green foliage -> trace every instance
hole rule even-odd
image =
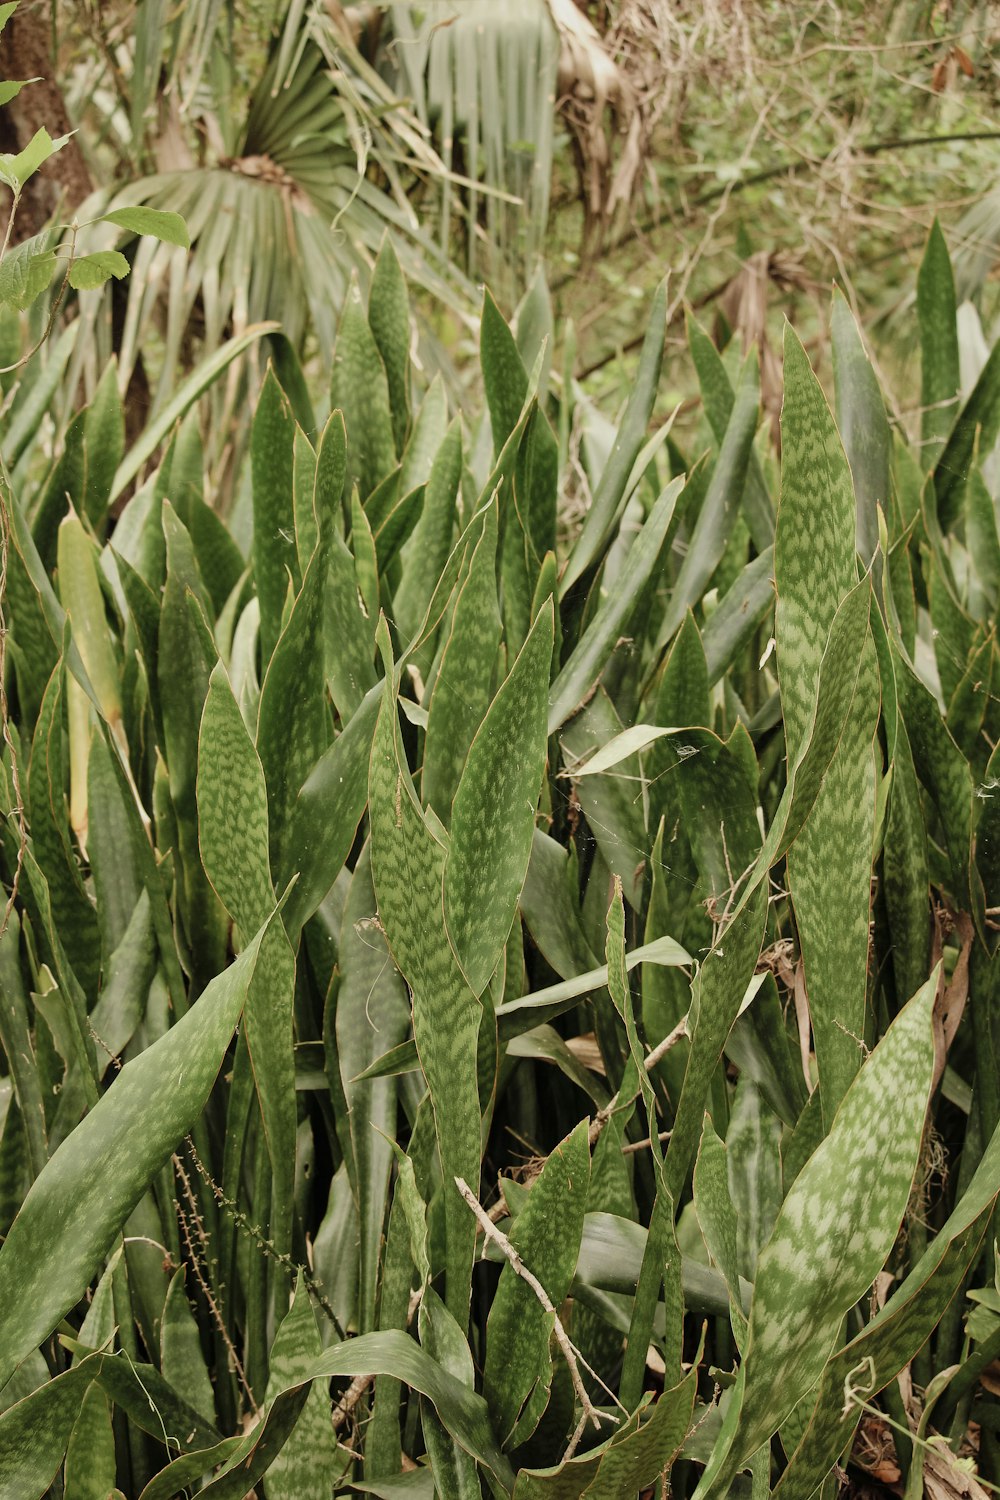
[[[456,410],[412,362],[406,282],[386,246],[368,305],[357,290],[341,318],[332,415],[320,431],[291,348],[280,346],[256,393],[232,526],[221,519],[195,404],[235,355],[210,362],[132,444],[110,364],[54,472],[3,471],[7,649],[1,860],[10,903],[0,944],[0,1490],[13,1494],[219,1495],[421,1494],[627,1497],[670,1477],[676,1494],[811,1496],[832,1475],[862,1416],[905,1368],[953,1383],[960,1416],[996,1338],[990,1308],[1000,1106],[995,1040],[997,558],[992,472],[994,358],[923,466],[891,424],[859,332],[843,300],[833,306],[836,395],[833,409],[795,334],[786,338],[780,472],[762,444],[756,365],[735,373],[693,321],[688,332],[712,436],[699,466],[654,434],[666,295],[653,298],[639,381],[604,459],[588,453],[591,511],[553,547],[574,392],[552,395],[488,296],[483,315],[484,410]],[[932,236],[918,304],[925,361],[950,357],[946,255]],[[182,241],[176,224],[118,215],[118,227]],[[974,1276],[980,1301],[963,1345],[959,1292]],[[984,1394],[973,1410],[985,1431],[995,1405]]]

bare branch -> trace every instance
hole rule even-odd
[[[568,1337],[552,1302],[540,1281],[528,1268],[508,1238],[492,1221],[466,1182],[461,1177],[455,1177],[455,1183],[463,1198],[474,1214],[487,1238],[497,1245],[517,1276],[529,1286],[544,1310],[552,1315],[554,1322],[554,1333],[570,1373],[573,1386],[582,1409],[582,1416],[566,1451],[565,1458],[572,1457],[589,1420],[598,1431],[602,1420],[615,1423],[618,1419],[599,1411],[592,1403],[581,1378],[578,1361],[582,1358]]]

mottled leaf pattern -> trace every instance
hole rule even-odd
[[[529,861],[535,813],[545,765],[547,697],[553,626],[551,605],[545,605],[537,617],[525,645],[497,693],[473,741],[454,801],[451,832],[444,874],[444,906],[447,929],[463,971],[476,995],[481,994],[496,966],[510,930]],[[488,862],[481,857],[484,846],[491,851]]]
[[[723,1435],[699,1488],[699,1496],[724,1494],[733,1475],[775,1431],[800,1398],[819,1378],[844,1316],[874,1280],[892,1246],[910,1194],[921,1143],[933,1067],[931,1019],[935,983],[930,980],[901,1013],[854,1080],[829,1133],[797,1177],[758,1264],[744,1360]],[[889,1091],[894,1101],[891,1112],[884,1107]]]
[[[487,1325],[487,1352],[483,1375],[483,1388],[495,1430],[505,1447],[515,1446],[529,1438],[547,1404],[552,1374],[549,1346],[552,1333],[551,1315],[545,1313],[531,1288],[508,1266],[503,1271]],[[590,1177],[590,1158],[586,1122],[582,1122],[551,1154],[510,1231],[510,1241],[528,1268],[539,1278],[557,1311],[567,1294],[576,1268]]]

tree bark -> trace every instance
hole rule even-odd
[[[52,55],[48,5],[23,0],[7,24],[0,42],[0,75],[5,79],[40,79],[25,88],[0,113],[0,151],[14,153],[22,149],[42,125],[55,137],[71,132],[73,128],[61,91],[55,80],[56,68]],[[31,178],[23,192],[11,238],[16,243],[39,232],[57,211],[69,216],[94,188],[83,153],[75,136]],[[3,189],[4,201],[0,206],[0,237],[5,230],[11,201]]]

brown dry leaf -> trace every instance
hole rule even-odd
[[[868,1475],[879,1483],[891,1487],[899,1484],[901,1473],[896,1458],[895,1444],[891,1432],[885,1423],[875,1416],[866,1414],[863,1418],[856,1437],[852,1458]]]
[[[980,1373],[979,1380],[984,1389],[991,1394],[1000,1396],[1000,1361],[995,1361]]]
[[[811,1093],[814,1086],[812,1078],[810,1042],[811,1028],[811,1020],[802,959],[799,958],[795,967],[793,992],[800,1047],[800,1055],[803,1074],[807,1087]]]
[[[925,1493],[929,1500],[989,1500],[989,1496],[972,1471],[964,1466],[971,1461],[959,1459],[952,1451],[944,1438],[932,1438],[924,1452],[923,1474]]]
[[[602,1076],[606,1074],[604,1061],[594,1033],[586,1033],[567,1039],[567,1046],[577,1059],[585,1068]]]

